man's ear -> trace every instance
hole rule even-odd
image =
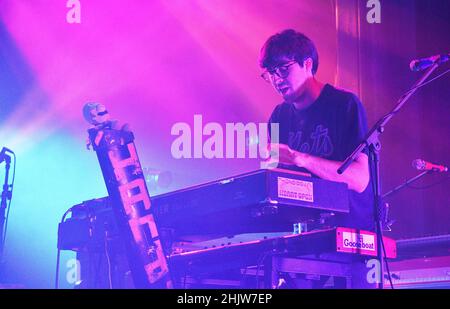
[[[306,58],[303,62],[303,66],[306,70],[312,74],[313,62],[312,58]]]

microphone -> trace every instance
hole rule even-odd
[[[436,63],[441,64],[448,61],[450,58],[450,52],[449,54],[437,55],[426,58],[412,60],[409,65],[411,70],[416,72],[424,70],[433,65]]]
[[[0,153],[0,163],[1,163],[6,160],[10,160],[10,156],[6,154],[6,152],[13,153],[14,153],[13,151],[6,147],[3,147]]]
[[[416,169],[422,171],[429,171],[446,172],[448,171],[448,167],[441,165],[434,164],[423,160],[421,159],[417,159],[412,161],[412,166]]]

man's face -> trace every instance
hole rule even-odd
[[[278,93],[282,96],[285,101],[293,101],[304,93],[305,85],[306,80],[312,76],[311,71],[311,60],[305,60],[303,67],[293,60],[288,58],[281,58],[277,65],[267,70],[271,73],[270,76],[270,81],[273,86]]]

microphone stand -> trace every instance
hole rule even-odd
[[[7,155],[4,155],[5,165],[5,173],[3,189],[1,196],[0,209],[0,275],[2,275],[3,265],[3,261],[4,239],[4,229],[6,217],[5,216],[7,206],[7,202],[11,197],[11,192],[9,189],[9,174],[11,159],[11,157]]]
[[[382,199],[383,199],[391,195],[400,190],[406,186],[412,183],[426,175],[434,171],[432,170],[426,170],[403,183],[399,185],[393,189],[383,195],[382,194]]]
[[[401,97],[392,111],[380,119],[372,128],[368,133],[365,138],[353,152],[343,163],[337,170],[338,174],[342,174],[367,146],[368,147],[370,160],[372,168],[371,178],[374,189],[374,217],[377,239],[377,258],[379,262],[379,278],[378,289],[384,289],[384,283],[383,250],[384,250],[382,228],[382,218],[381,213],[382,209],[381,204],[382,198],[381,194],[380,173],[380,154],[381,144],[378,137],[383,133],[385,126],[391,119],[403,106],[407,101],[425,81],[439,65],[439,63],[435,62],[416,83],[412,88]]]

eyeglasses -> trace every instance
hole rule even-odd
[[[284,79],[285,78],[290,74],[289,67],[294,64],[298,62],[292,61],[287,63],[270,70],[267,70],[262,73],[261,76],[266,82],[272,82],[274,75],[276,75],[280,78]]]

